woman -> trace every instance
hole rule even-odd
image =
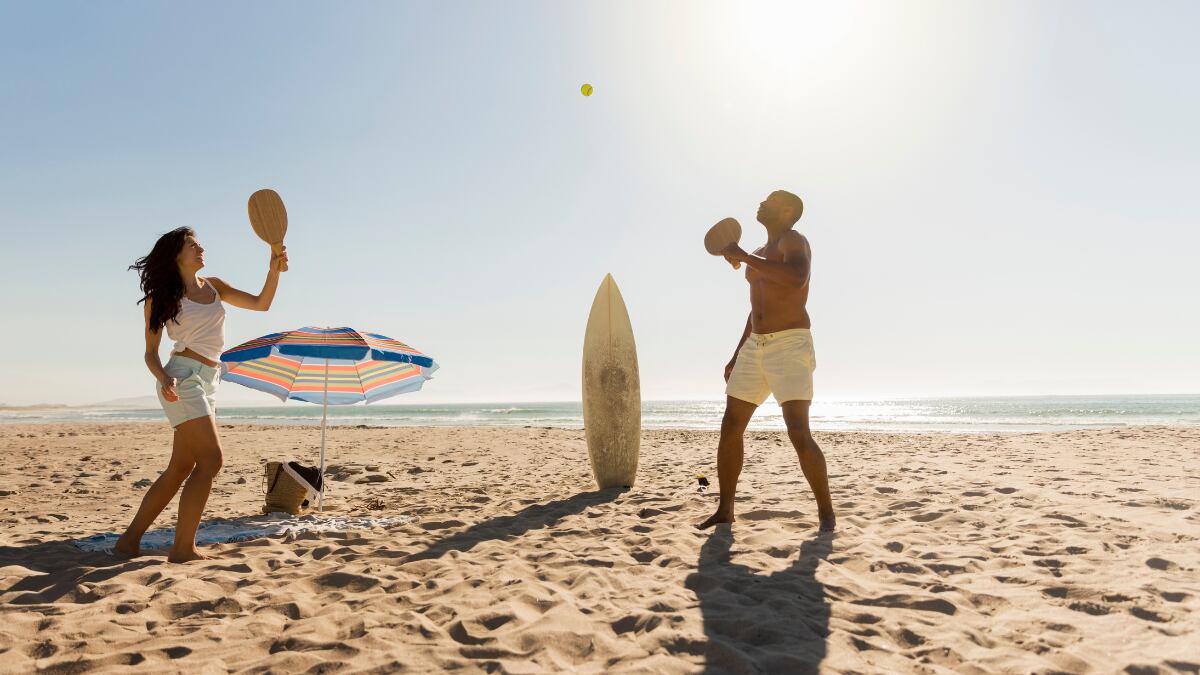
[[[208,559],[196,549],[195,536],[215,476],[222,466],[222,452],[215,422],[215,392],[219,376],[219,358],[224,345],[224,304],[264,312],[271,306],[287,257],[285,248],[271,257],[267,278],[258,296],[236,289],[216,277],[201,277],[197,274],[204,266],[204,251],[190,228],[182,227],[161,236],[150,253],[129,268],[139,271],[145,320],[145,363],[158,382],[158,396],[174,432],[172,456],[166,469],[147,492],[134,519],[115,545],[115,554],[125,557],[138,557],[141,537],[186,481],[181,495],[174,543],[167,560],[174,562]],[[163,329],[175,343],[168,363],[163,367],[158,353]]]

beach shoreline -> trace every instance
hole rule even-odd
[[[716,496],[695,491],[698,472],[715,481],[716,431],[657,429],[643,432],[638,482],[631,491],[594,491],[582,431],[550,427],[335,427],[328,436],[328,515],[416,518],[396,527],[254,540],[208,547],[215,561],[170,566],[159,553],[125,562],[74,548],[71,539],[124,528],[150,480],[167,464],[171,432],[164,422],[0,424],[0,446],[9,460],[0,472],[0,671],[61,670],[307,670],[325,662],[344,662],[347,669],[717,672],[743,669],[849,671],[1112,671],[1137,666],[1184,672],[1199,660],[1190,652],[1200,630],[1200,497],[1188,472],[1200,458],[1200,428],[1151,426],[1031,433],[815,432],[827,457],[840,532],[828,539],[816,533],[816,510],[785,433],[749,430],[734,528],[701,533],[691,526],[710,513]],[[263,461],[283,458],[315,463],[319,431],[313,426],[220,423],[226,466],[215,482],[205,519],[258,514]],[[154,526],[173,526],[173,504]]]
[[[818,431],[871,431],[889,433],[1026,433],[1129,426],[1200,426],[1200,394],[1173,394],[1169,395],[982,397],[814,401],[809,413],[811,428]],[[365,406],[333,406],[327,411],[330,426],[433,427],[547,427],[575,429],[583,428],[582,407],[578,401],[544,402],[422,403],[401,404],[381,403]],[[0,410],[0,426],[12,424],[65,424],[103,422],[164,422],[162,408],[155,403],[140,407],[82,407]],[[724,400],[642,400],[642,429],[682,429],[717,430],[724,413]],[[323,417],[321,407],[294,402],[290,405],[219,405],[218,419],[221,424],[314,425]],[[781,407],[770,401],[759,408],[749,423],[750,431],[782,431],[785,427]]]

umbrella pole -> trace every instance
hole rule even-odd
[[[329,364],[329,359],[325,358],[325,376],[323,398],[323,406],[320,457],[320,467],[319,472],[321,487],[318,498],[318,511],[321,511],[323,506],[323,496],[325,489],[324,469],[325,463],[326,428],[327,414],[328,390]]]

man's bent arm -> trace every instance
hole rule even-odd
[[[810,271],[809,259],[805,256],[799,260],[772,261],[765,258],[746,253],[746,257],[739,258],[749,266],[760,272],[768,279],[774,282],[791,286],[802,287],[807,283]]]
[[[803,236],[792,232],[785,248],[783,261],[772,261],[765,258],[743,252],[735,258],[745,262],[768,279],[774,282],[799,288],[804,286],[808,281],[811,268],[811,258]]]

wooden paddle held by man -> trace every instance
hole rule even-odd
[[[286,210],[282,200],[276,192],[270,189],[260,189],[252,194],[248,202],[248,213],[253,230],[259,238],[270,245],[274,254],[278,255],[282,250],[288,224]],[[280,270],[285,272],[289,269],[285,260]]]
[[[742,234],[741,227],[737,220],[733,218],[725,218],[714,225],[709,229],[704,238],[705,250],[712,255],[721,255],[726,249],[735,244],[739,243]],[[740,268],[740,261],[725,258],[732,264],[734,269]]]

